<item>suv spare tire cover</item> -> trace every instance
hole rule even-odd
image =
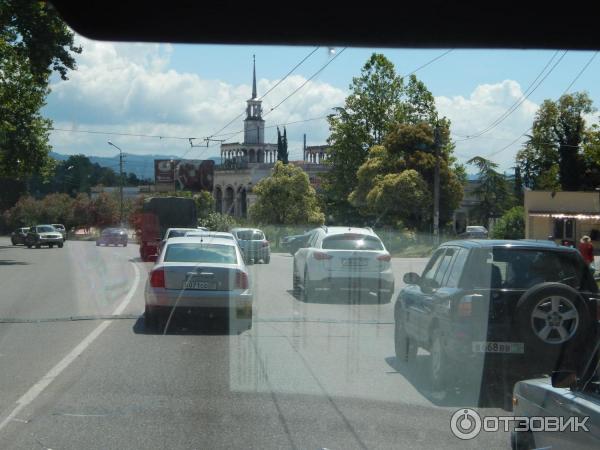
[[[563,344],[570,346],[582,340],[587,334],[591,321],[589,311],[582,296],[573,288],[562,283],[546,282],[534,286],[524,293],[517,303],[515,314],[519,333],[525,345],[525,350],[535,350],[548,351],[552,349],[559,350]]]

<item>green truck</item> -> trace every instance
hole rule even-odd
[[[160,242],[167,229],[176,227],[187,228],[193,228],[197,227],[197,214],[196,205],[193,199],[189,198],[175,197],[152,197],[144,200],[142,211],[137,220],[136,228],[140,239],[140,256],[143,261],[149,261],[152,255],[157,255]]]

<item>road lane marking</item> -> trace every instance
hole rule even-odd
[[[5,419],[0,424],[0,431],[4,429],[10,422],[16,420],[20,422],[23,420],[15,419],[16,415],[31,403],[79,356],[101,335],[112,322],[111,320],[106,320],[100,324],[89,334],[58,363],[20,398],[16,401],[17,405]],[[140,279],[140,271],[135,263],[131,263],[134,269],[135,275],[133,284],[121,303],[113,311],[112,315],[119,315],[128,305],[137,290]]]

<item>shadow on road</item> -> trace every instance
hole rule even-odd
[[[359,295],[358,293],[350,292],[339,292],[335,293],[323,293],[316,296],[307,303],[324,304],[332,304],[355,305],[376,305],[380,304],[376,296],[375,295],[365,294]],[[295,295],[293,289],[288,289],[286,292],[300,302],[305,302],[300,295]],[[382,306],[391,302],[383,302]]]
[[[489,396],[484,392],[480,392],[480,385],[481,377],[469,372],[469,368],[461,368],[461,373],[448,373],[447,377],[450,387],[442,391],[436,391],[431,388],[430,379],[430,356],[418,354],[415,360],[410,363],[399,363],[395,356],[385,358],[386,363],[395,371],[403,376],[422,395],[434,404],[441,407],[489,407],[506,409],[505,399],[499,395]],[[470,374],[469,381],[463,379],[466,374]]]
[[[19,261],[11,260],[0,260],[0,266],[19,265],[29,265],[29,263]]]
[[[166,334],[170,335],[237,335],[237,332],[229,330],[228,319],[219,318],[197,317],[189,318],[178,316],[174,316],[168,327]],[[155,335],[161,335],[165,334],[163,331],[146,327],[144,315],[142,314],[136,321],[133,327],[134,334]]]

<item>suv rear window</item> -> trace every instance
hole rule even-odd
[[[36,232],[38,233],[55,232],[56,230],[51,226],[39,226],[37,227],[36,228]]]
[[[238,239],[241,240],[264,240],[265,238],[263,233],[259,231],[246,230],[244,231],[238,231],[236,234]]]
[[[179,243],[167,245],[164,262],[184,262],[207,263],[237,264],[237,257],[235,247],[231,245],[208,244],[198,243]]]
[[[496,248],[484,254],[485,262],[474,266],[477,272],[472,279],[478,287],[485,287],[515,289],[527,289],[537,284],[545,282],[560,282],[577,289],[581,288],[584,267],[577,260],[574,255],[544,250]]]
[[[350,234],[339,234],[324,238],[322,245],[322,249],[341,250],[383,250],[383,244],[377,237],[364,235]]]

